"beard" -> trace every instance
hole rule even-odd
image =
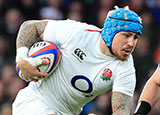
[[[129,57],[128,55],[127,57],[121,56],[117,56],[117,60],[118,59],[122,61],[127,61]]]
[[[127,61],[130,55],[131,54],[127,55],[123,55],[122,53],[115,53],[115,57],[119,60],[123,61]]]

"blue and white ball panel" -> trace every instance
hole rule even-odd
[[[47,60],[51,63],[48,65],[41,65],[36,68],[39,70],[39,71],[48,73],[49,75],[54,71],[58,64],[61,56],[61,53],[59,49],[54,43],[46,41],[41,41],[43,42],[38,42],[33,45],[30,49],[28,53],[28,57],[36,58],[41,59],[49,59]],[[21,74],[21,72],[18,66],[16,67],[17,73],[20,77],[22,77]]]

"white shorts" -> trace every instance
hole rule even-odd
[[[20,90],[13,104],[12,105],[12,115],[44,115],[53,114],[57,115],[56,112],[57,111],[52,110],[46,103],[41,100],[35,95],[29,91],[29,90],[25,88],[25,89]]]

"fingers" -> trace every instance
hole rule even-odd
[[[34,60],[33,64],[34,62],[34,66],[38,66],[42,64],[42,60],[40,59],[34,59],[33,62]]]
[[[27,82],[32,81],[38,82],[37,81],[44,78],[48,76],[48,74],[43,72],[39,72],[36,68],[36,66],[33,70],[35,71],[33,71],[30,73],[26,73],[22,74],[22,78]],[[36,70],[34,70],[34,69],[35,69]]]
[[[39,58],[42,60],[42,64],[49,64],[50,62],[50,58],[48,57]]]
[[[50,62],[47,58],[41,59],[43,58],[35,57],[37,58],[33,58],[29,57],[31,58],[25,58],[24,60],[31,64],[33,66],[38,66],[44,64],[49,64]]]
[[[49,75],[48,74],[44,72],[40,72],[37,68],[36,71],[33,72],[32,75],[41,77],[45,77]]]
[[[38,82],[37,81],[44,78],[48,76],[48,74],[43,72],[38,72],[40,71],[36,70],[35,73],[34,73],[28,78],[32,81]]]
[[[51,62],[47,59],[42,59],[42,64],[49,64]]]
[[[18,64],[22,73],[23,73],[22,78],[23,79],[27,82],[30,81],[34,81],[36,82],[41,79],[46,77],[47,75],[48,77],[48,74],[43,72],[40,72],[37,68],[38,65],[45,64],[49,64],[50,62],[49,60],[45,58],[46,59],[34,58],[26,58],[23,62],[23,60],[20,62]]]
[[[23,80],[27,82],[33,81],[37,82],[38,80],[39,79],[32,77],[34,78],[26,76],[22,74],[23,75],[21,75]]]
[[[49,64],[50,63],[50,59],[46,57],[42,58],[36,57],[38,58],[34,58],[34,60],[32,57],[33,61],[35,62],[31,62],[36,66],[38,66],[44,64]]]

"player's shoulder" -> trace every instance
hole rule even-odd
[[[118,65],[122,68],[124,68],[129,69],[134,68],[134,62],[132,54],[131,53],[128,59],[129,60],[124,61],[120,61],[119,59],[118,63],[120,63]]]
[[[71,27],[69,28],[75,27],[73,28],[77,27],[75,28],[87,29],[98,30],[102,30],[100,28],[92,24],[89,24],[85,22],[72,20],[71,19],[67,19],[65,20],[48,20],[48,25],[56,24],[57,26],[61,26],[62,25],[64,27]]]
[[[134,59],[133,61],[133,57],[131,53],[128,59],[128,63],[129,62],[133,63]]]
[[[128,75],[133,75],[134,77],[135,69],[133,60],[133,56],[131,54],[129,58],[127,59],[129,60],[124,61],[120,61],[120,60],[117,61],[116,70],[115,71],[116,75],[123,77],[124,75],[125,79]]]
[[[92,24],[87,23],[82,21],[77,21],[69,19],[65,20],[62,20],[67,24],[68,22],[69,25],[82,26],[87,29],[87,28],[90,29],[96,30],[100,30],[100,28]]]
[[[132,55],[131,53],[127,61],[125,61],[126,63],[126,65],[130,65],[131,67],[134,66],[134,60]]]

